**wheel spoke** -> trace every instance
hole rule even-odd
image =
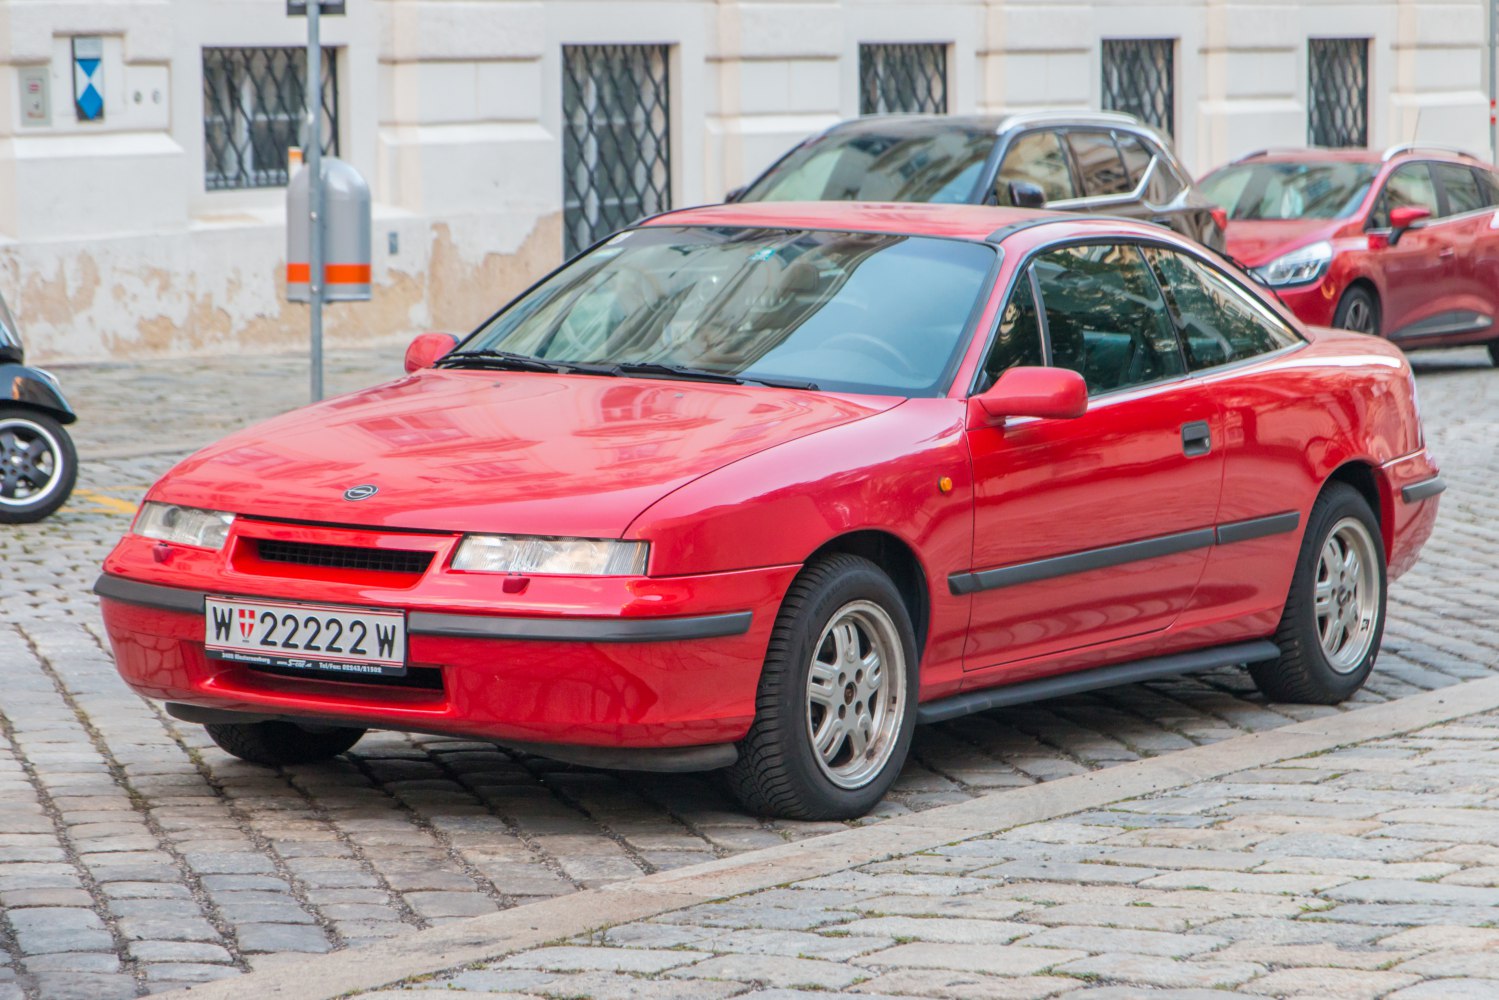
[[[1334,586],[1331,580],[1327,581],[1319,581],[1315,588],[1315,613],[1319,619],[1329,613],[1332,609]]]
[[[824,761],[831,764],[844,742],[844,725],[835,712],[830,711],[825,716],[822,723],[814,734],[813,741],[815,748]]]
[[[820,660],[814,660],[810,667],[809,686],[809,697],[812,703],[824,706],[830,711],[834,711],[839,700],[837,685],[837,666]]]
[[[44,439],[38,438],[29,443],[31,444],[24,449],[23,456],[26,462],[34,464],[47,454],[49,449],[47,443]]]
[[[869,743],[869,735],[872,729],[872,723],[870,717],[865,713],[859,713],[847,728],[847,735],[852,759],[862,758],[865,754]]]
[[[858,640],[856,627],[852,621],[844,621],[833,632],[836,655],[836,662],[841,666],[857,658]]]

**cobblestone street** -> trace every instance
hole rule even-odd
[[[839,830],[844,825],[759,821],[740,814],[713,777],[622,774],[571,767],[469,741],[374,732],[335,763],[273,770],[241,763],[127,690],[113,669],[89,587],[147,486],[193,446],[306,400],[305,361],[278,356],[57,369],[82,418],[75,429],[83,464],[73,501],[42,525],[0,528],[0,666],[0,1000],[114,1000],[232,976],[523,904]],[[1116,982],[1185,989],[1233,988],[1270,995],[1429,998],[1499,996],[1499,931],[1480,929],[1499,909],[1499,820],[1488,809],[1499,764],[1499,718],[1489,716],[1378,741],[960,845],[659,918],[426,984],[507,995],[713,998],[784,986],[912,996],[1043,997],[1083,989],[1103,1000]],[[1492,674],[1499,660],[1492,610],[1499,595],[1499,375],[1481,349],[1415,355],[1427,436],[1450,486],[1421,565],[1393,586],[1384,649],[1367,689],[1340,709],[1267,704],[1233,669],[992,712],[918,730],[912,758],[891,796],[865,824],[1351,711]],[[330,393],[399,374],[400,346],[330,359]],[[1474,977],[1464,984],[1423,982],[1451,975]]]

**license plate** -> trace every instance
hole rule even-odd
[[[244,600],[209,597],[205,601],[205,651],[209,656],[257,666],[340,672],[361,675],[403,676],[406,672],[406,637],[404,613],[366,609],[256,600]]]

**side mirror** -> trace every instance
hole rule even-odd
[[[1037,185],[1029,181],[1017,180],[1008,182],[1009,204],[1014,207],[1037,209],[1044,208],[1047,200],[1044,191]]]
[[[1066,368],[1017,366],[1002,373],[993,386],[981,394],[969,399],[969,428],[999,424],[1007,417],[1032,417],[1066,419],[1079,417],[1086,412],[1088,399],[1086,383],[1078,372]]]
[[[1431,212],[1426,208],[1407,206],[1393,209],[1389,212],[1391,224],[1388,240],[1390,246],[1396,245],[1405,232],[1420,221],[1430,218]]]
[[[437,332],[428,332],[417,336],[406,349],[404,360],[405,372],[411,373],[430,367],[439,359],[451,351],[458,343],[457,338],[450,334]]]
[[[739,201],[747,190],[748,185],[742,185],[731,190],[725,195],[724,203],[734,203]]]

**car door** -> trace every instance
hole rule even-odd
[[[1389,231],[1391,210],[1401,207],[1426,208],[1432,217],[1404,232],[1398,243],[1371,254],[1371,262],[1382,271],[1384,287],[1380,328],[1384,335],[1397,340],[1430,323],[1445,308],[1444,297],[1450,290],[1455,250],[1451,222],[1444,223],[1435,184],[1428,162],[1418,161],[1401,164],[1389,176],[1370,216],[1367,229]]]
[[[1221,487],[1222,453],[1214,444],[1220,422],[1216,406],[1185,378],[1185,366],[1165,302],[1138,246],[1122,242],[1064,245],[1033,256],[1015,289],[985,372],[992,379],[1009,363],[996,353],[1033,337],[1044,342],[1046,363],[1081,371],[1090,389],[1089,409],[1076,419],[1018,419],[968,432],[975,479],[974,541],[971,568],[950,578],[953,591],[973,594],[966,669],[981,670],[1011,664],[1023,675],[1026,660],[1166,629],[1189,602],[1205,563]]]
[[[1307,451],[1333,434],[1325,426],[1352,418],[1332,410],[1315,378],[1286,371],[1274,361],[1305,343],[1301,336],[1237,280],[1198,257],[1172,248],[1150,247],[1145,250],[1176,317],[1189,368],[1200,391],[1213,397],[1221,409],[1222,432],[1215,441],[1224,464],[1222,498],[1218,507],[1215,543],[1189,613],[1193,618],[1209,617],[1224,642],[1263,634],[1274,627],[1286,597],[1301,538],[1302,519],[1321,485],[1312,473]]]
[[[1443,226],[1454,250],[1445,309],[1435,317],[1441,322],[1428,336],[1465,336],[1487,331],[1496,318],[1495,300],[1499,293],[1483,265],[1485,252],[1492,253],[1494,238],[1499,232],[1492,228],[1493,217],[1488,193],[1477,171],[1468,164],[1436,161],[1430,165],[1444,211]]]

